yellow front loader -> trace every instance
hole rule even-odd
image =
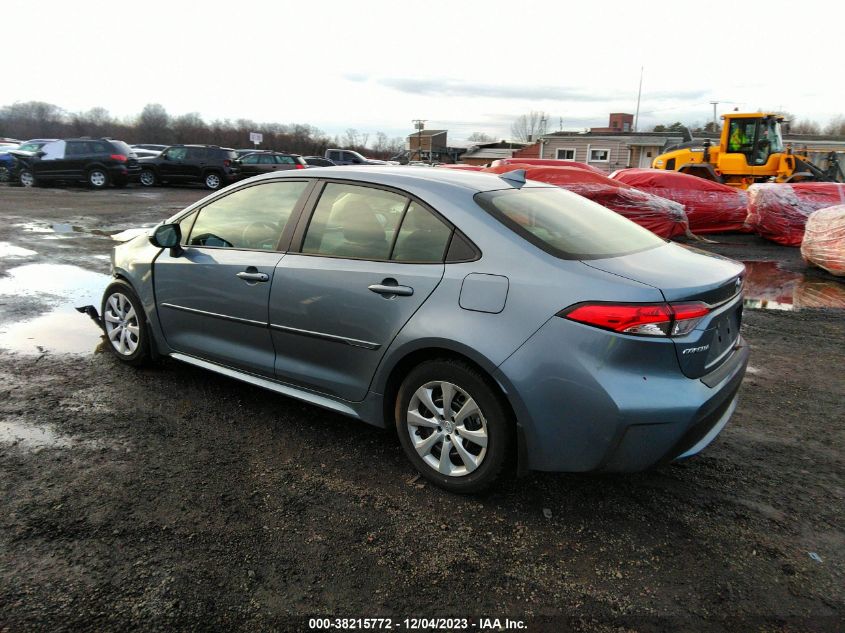
[[[756,182],[835,181],[843,176],[835,152],[829,152],[827,169],[823,170],[809,161],[806,149],[794,153],[790,147],[784,148],[781,131],[783,116],[771,113],[731,113],[722,116],[723,124],[718,147],[708,139],[683,143],[656,157],[653,162],[653,168],[678,171],[736,187],[746,188]]]

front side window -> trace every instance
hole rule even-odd
[[[362,259],[385,260],[389,258],[393,238],[408,202],[407,198],[395,193],[373,188],[333,183],[328,183],[325,187],[309,224],[302,249],[304,253]]]
[[[191,246],[268,250],[276,250],[283,231],[301,195],[307,186],[306,181],[281,182],[265,183],[244,188],[209,203],[199,213],[186,243]]]
[[[618,256],[661,246],[665,242],[646,229],[594,202],[570,192],[557,188],[530,188],[519,190],[502,190],[480,193],[475,196],[476,202],[491,215],[520,236],[543,250],[563,259],[593,259]]]
[[[274,164],[274,160],[273,156],[269,155],[260,155],[259,158],[259,164],[266,165],[270,165]]]
[[[166,153],[168,160],[184,160],[187,154],[187,148],[181,147],[176,148],[170,148]]]

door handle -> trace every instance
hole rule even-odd
[[[394,296],[412,296],[414,291],[412,287],[399,285],[396,279],[388,278],[383,280],[380,284],[375,284],[368,286],[369,290],[375,293],[383,295],[387,298],[391,298]]]
[[[236,272],[236,276],[241,279],[248,282],[265,282],[269,281],[269,275],[265,273],[257,272],[242,271],[237,273]]]

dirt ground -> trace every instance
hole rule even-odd
[[[411,616],[470,618],[478,631],[481,617],[521,619],[531,631],[843,631],[845,602],[843,445],[845,438],[845,311],[845,283],[805,267],[796,251],[749,236],[725,236],[703,248],[755,263],[759,278],[751,285],[742,328],[753,354],[735,417],[716,442],[698,458],[637,475],[529,474],[478,497],[458,497],[420,483],[391,433],[171,360],[139,371],[122,365],[103,350],[97,327],[72,306],[96,301],[105,286],[112,232],[154,223],[206,193],[196,188],[105,190],[0,188],[0,531],[0,631],[310,630],[305,616],[391,617],[401,631]]]

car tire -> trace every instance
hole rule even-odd
[[[18,175],[18,179],[21,185],[25,187],[33,187],[39,185],[35,177],[33,172],[29,169],[24,168],[20,171]]]
[[[478,370],[463,362],[449,359],[425,361],[409,373],[399,388],[395,405],[395,425],[403,450],[422,476],[437,486],[454,493],[476,493],[490,486],[501,474],[511,450],[514,425],[508,408],[502,397]]]
[[[86,175],[86,181],[92,189],[98,190],[106,188],[109,184],[109,177],[107,171],[102,168],[96,167],[89,170]]]
[[[140,174],[139,181],[142,186],[149,187],[156,185],[158,180],[156,176],[155,172],[149,169],[144,169]]]
[[[126,281],[118,280],[109,285],[104,293],[101,307],[102,323],[107,346],[119,360],[129,365],[138,366],[145,364],[150,358],[150,340],[144,311],[140,300],[130,285]]]
[[[221,175],[217,172],[208,172],[204,178],[204,184],[206,188],[212,190],[216,190],[220,189],[223,185],[223,180]]]

